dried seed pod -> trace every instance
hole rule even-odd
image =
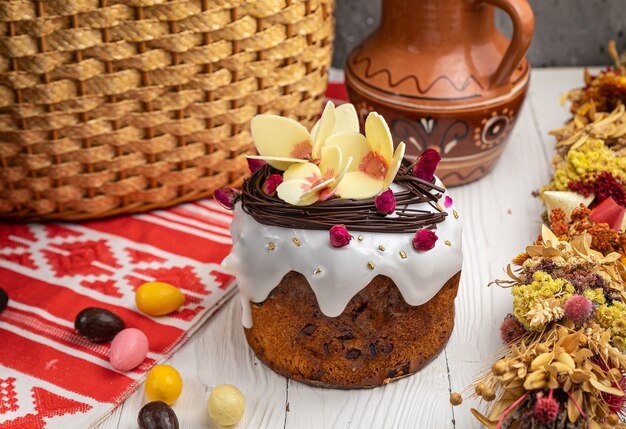
[[[484,390],[482,395],[483,399],[487,401],[491,401],[495,399],[496,395],[495,390],[491,388],[488,388]]]
[[[450,396],[450,403],[454,406],[460,405],[463,401],[463,399],[461,395],[457,392],[453,392]]]
[[[484,383],[480,383],[475,387],[475,391],[477,395],[482,396],[483,392],[487,389],[487,387]]]
[[[493,364],[492,368],[492,372],[497,376],[501,376],[502,375],[507,371],[509,366],[507,361],[503,359],[501,359]]]

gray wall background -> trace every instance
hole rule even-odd
[[[614,38],[621,53],[626,49],[626,0],[529,0],[535,13],[536,24],[535,37],[527,55],[534,67],[559,66],[603,65],[613,63],[606,51],[607,42]],[[349,52],[365,37],[377,28],[380,18],[381,0],[336,0],[336,14],[337,30],[333,66],[342,68]],[[505,34],[510,34],[510,21],[506,15],[500,13],[497,17],[497,24]]]

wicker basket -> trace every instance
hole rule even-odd
[[[76,220],[147,210],[207,196],[220,187],[238,184],[247,170],[244,155],[252,151],[248,122],[256,113],[265,112],[291,116],[309,126],[320,110],[332,49],[334,0],[0,0],[0,193],[0,218],[7,220],[55,219]]]

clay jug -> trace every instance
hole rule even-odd
[[[383,0],[381,25],[375,32],[351,53],[346,64],[345,77],[349,97],[363,120],[368,111],[375,110],[386,118],[396,143],[403,141],[407,144],[407,157],[414,158],[429,146],[437,149],[443,157],[437,172],[445,185],[452,186],[470,182],[483,176],[490,171],[501,154],[523,102],[529,82],[530,67],[524,56],[530,44],[534,28],[534,15],[526,0]],[[494,19],[495,7],[501,8],[512,19],[513,31],[511,41],[496,29]]]

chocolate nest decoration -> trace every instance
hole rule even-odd
[[[276,196],[265,195],[261,187],[270,174],[280,172],[267,165],[259,169],[243,184],[241,198],[243,210],[261,224],[288,228],[322,230],[327,230],[335,225],[342,224],[349,229],[366,232],[410,233],[425,228],[434,228],[436,224],[444,221],[447,214],[438,203],[444,188],[417,178],[412,175],[410,166],[405,164],[399,170],[394,181],[407,189],[395,193],[396,203],[395,216],[384,216],[377,211],[373,198],[360,200],[335,198],[307,206],[297,206],[286,203]],[[436,211],[419,210],[408,207],[420,203],[427,203]],[[431,194],[432,189],[437,194]]]

